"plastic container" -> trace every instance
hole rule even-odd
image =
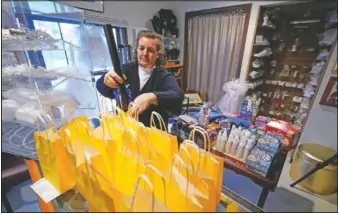
[[[249,139],[244,149],[243,155],[242,158],[244,160],[246,160],[250,152],[254,145],[254,141],[251,139]]]
[[[239,143],[239,136],[236,136],[231,146],[231,155],[236,156],[237,151]]]
[[[244,140],[242,140],[239,144],[237,149],[236,156],[237,158],[242,159],[244,151],[247,141],[245,138]]]
[[[216,150],[223,153],[223,151],[224,153],[226,148],[225,147],[227,143],[227,133],[226,129],[222,129],[219,133],[217,137],[216,144]]]

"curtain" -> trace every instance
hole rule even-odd
[[[222,88],[224,82],[237,78],[236,77],[239,66],[240,52],[245,20],[245,11],[238,11],[221,14],[206,15],[194,17],[188,20],[188,41],[187,86],[188,91],[198,91],[204,99],[214,103],[219,100],[223,93]]]

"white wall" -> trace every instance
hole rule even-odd
[[[259,6],[264,5],[281,3],[285,3],[285,1],[175,1],[175,4],[172,9],[178,20],[177,24],[179,31],[179,36],[181,39],[181,60],[183,60],[184,43],[185,13],[190,11],[194,11],[206,9],[216,8],[230,6],[245,4],[252,4],[251,14],[248,27],[246,40],[242,63],[240,78],[241,82],[245,80],[251,54],[252,44],[254,37],[256,25],[258,19],[259,11]]]
[[[175,2],[165,1],[104,1],[104,13],[97,12],[91,11],[85,11],[89,14],[100,15],[121,20],[127,21],[128,25],[127,29],[128,39],[128,44],[133,44],[133,37],[132,28],[143,28],[147,26],[146,24],[153,16],[156,13],[161,9],[171,9],[172,6],[175,5]],[[74,6],[78,4],[77,2],[70,1],[62,3]]]
[[[315,98],[314,103],[311,110],[306,123],[303,129],[299,142],[299,144],[306,143],[312,143],[321,144],[332,148],[337,150],[337,108],[320,105],[319,102],[322,96],[329,79],[332,75],[331,72],[333,68],[335,62],[337,58],[337,43],[330,59],[318,92]]]

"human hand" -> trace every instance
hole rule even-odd
[[[131,115],[139,115],[145,111],[151,104],[153,104],[157,105],[157,98],[155,94],[153,93],[145,93],[140,95],[131,103],[131,107],[128,111],[128,114]]]
[[[113,71],[109,71],[105,74],[104,79],[104,84],[109,87],[112,88],[116,88],[118,87],[118,83],[123,83],[123,79]]]

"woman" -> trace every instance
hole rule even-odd
[[[174,75],[170,73],[161,67],[161,63],[163,55],[163,41],[161,36],[150,31],[142,31],[138,34],[136,43],[137,47],[137,62],[133,62],[122,66],[122,69],[125,75],[126,80],[129,84],[133,101],[131,107],[128,112],[132,115],[138,114],[140,122],[149,127],[151,112],[156,111],[161,115],[167,125],[169,116],[168,112],[179,115],[184,97],[183,91],[180,88]],[[113,99],[114,98],[113,91],[118,87],[118,83],[123,83],[124,80],[113,71],[109,71],[97,81],[96,87],[103,96]]]

